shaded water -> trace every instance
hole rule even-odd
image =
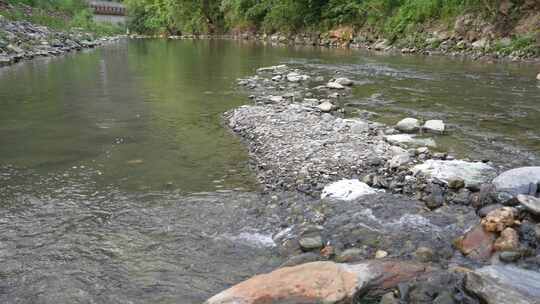
[[[436,138],[441,147],[462,155],[492,158],[497,164],[537,164],[540,151],[540,85],[534,78],[540,67],[522,64],[486,64],[437,58],[368,55],[357,51],[278,48],[224,41],[124,41],[93,51],[50,59],[41,59],[0,69],[0,266],[0,303],[199,303],[210,295],[252,274],[270,269],[280,264],[268,237],[280,227],[278,221],[257,217],[257,208],[264,208],[267,198],[254,194],[257,184],[247,165],[247,155],[239,141],[221,126],[220,113],[249,101],[234,88],[235,79],[253,74],[256,68],[285,62],[315,70],[329,76],[336,71],[365,83],[354,88],[354,96],[344,101],[352,109],[366,109],[378,113],[377,120],[392,123],[409,114],[422,118],[442,118],[454,127],[452,134]]]

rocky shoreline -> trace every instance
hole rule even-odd
[[[427,121],[422,124],[418,119],[408,118],[389,126],[370,121],[364,117],[348,118],[335,100],[348,94],[358,80],[336,76],[331,79],[300,69],[283,65],[258,69],[256,76],[238,80],[239,86],[249,94],[254,103],[224,113],[224,122],[248,147],[251,164],[271,202],[259,215],[279,218],[280,230],[272,236],[285,263],[278,270],[243,282],[209,299],[206,303],[362,303],[366,301],[385,303],[538,303],[540,268],[540,203],[538,187],[540,180],[540,167],[519,168],[503,172],[487,161],[456,160],[450,155],[435,150],[436,142],[425,135],[448,132],[443,121]],[[298,193],[291,196],[280,193]]]
[[[38,57],[58,56],[63,54],[88,48],[92,48],[124,38],[123,36],[105,37],[97,38],[92,34],[78,29],[74,29],[69,32],[56,31],[44,26],[36,25],[26,21],[11,21],[0,15],[0,67],[10,65],[23,60],[29,60]]]

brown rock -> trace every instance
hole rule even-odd
[[[485,230],[491,232],[502,232],[505,228],[513,226],[515,222],[516,213],[514,208],[508,207],[503,207],[498,209],[497,209],[490,212],[482,219],[481,223]]]
[[[501,233],[500,237],[495,241],[494,246],[495,250],[500,251],[513,251],[518,249],[519,245],[519,238],[518,234],[515,229],[511,228],[505,228]]]
[[[325,303],[330,304],[335,303],[350,304],[358,294],[373,293],[381,294],[381,292],[395,287],[400,283],[411,280],[432,270],[421,264],[392,261],[377,261],[373,260],[357,264],[339,264],[332,262],[314,262],[292,267],[281,268],[267,274],[259,275],[236,285],[218,294],[206,301],[206,304],[242,304]]]
[[[484,261],[490,258],[493,252],[493,244],[497,235],[491,232],[485,231],[482,225],[478,225],[470,230],[463,236],[457,239],[454,244],[458,250],[468,257],[478,261]]]

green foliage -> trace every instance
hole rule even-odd
[[[408,31],[416,30],[416,25],[435,19],[450,19],[469,9],[479,9],[490,13],[497,6],[498,0],[182,0],[126,0],[132,17],[130,28],[139,32],[223,32],[234,29],[248,29],[269,32],[280,31],[295,32],[313,29],[324,30],[343,25],[358,27],[367,24],[392,37]]]
[[[492,51],[498,52],[503,55],[507,55],[514,54],[522,56],[540,56],[540,46],[533,35],[527,35],[525,36],[514,37],[508,44],[504,44],[499,41],[492,47]]]

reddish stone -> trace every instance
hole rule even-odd
[[[478,261],[485,261],[490,258],[494,250],[493,246],[496,236],[495,234],[491,232],[485,231],[482,225],[478,225],[472,229],[456,240],[455,243],[456,248],[468,257]]]
[[[339,264],[332,262],[314,262],[292,267],[281,268],[270,273],[256,276],[232,287],[207,300],[206,304],[276,304],[290,303],[305,304],[309,303],[344,304],[351,304],[358,294],[381,292],[396,287],[399,283],[407,281],[424,274],[431,270],[421,264],[393,261],[369,261],[357,264]]]

